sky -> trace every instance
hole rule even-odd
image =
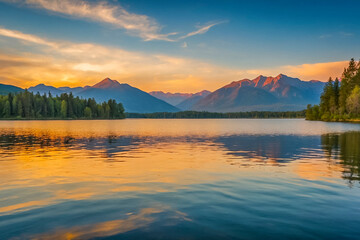
[[[204,89],[213,91],[231,82],[246,78],[252,79],[259,75],[275,76],[281,73],[304,80],[315,80],[326,81],[330,77],[340,77],[343,69],[351,58],[360,59],[360,26],[359,21],[360,1],[356,0],[333,1],[329,0],[272,0],[243,1],[239,0],[190,0],[105,0],[101,1],[71,0],[0,0],[0,83],[15,85],[25,88],[42,83],[55,86],[79,86],[92,85],[107,77],[139,88],[145,91],[196,92]]]

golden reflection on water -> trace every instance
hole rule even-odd
[[[187,185],[215,181],[223,174],[239,171],[219,160],[226,158],[219,146],[210,146],[206,143],[194,144],[183,141],[178,142],[142,143],[130,151],[108,154],[106,149],[74,149],[70,146],[63,145],[64,137],[69,138],[69,134],[61,135],[45,135],[37,130],[30,138],[35,139],[53,139],[55,144],[45,145],[37,144],[25,147],[16,144],[10,149],[1,149],[1,153],[6,157],[2,161],[0,190],[13,189],[20,187],[31,187],[36,191],[40,189],[51,194],[46,198],[39,199],[26,199],[21,196],[11,201],[12,205],[0,206],[0,212],[4,213],[19,210],[28,210],[32,208],[47,205],[66,200],[79,200],[90,198],[102,197],[114,192],[138,191],[143,192],[157,192],[174,191],[179,188],[185,188]],[[161,185],[155,184],[147,185],[143,183],[162,183]],[[171,189],[167,185],[163,186],[163,184],[172,184]],[[60,142],[59,146],[55,145]]]
[[[312,142],[320,144],[319,136],[327,131],[328,125],[312,126],[311,130],[307,122],[294,122],[300,129],[289,129],[289,136],[281,137],[282,130],[270,121],[270,125],[261,127],[261,122],[248,120],[242,122],[218,120],[189,121],[183,120],[126,120],[122,121],[52,121],[0,122],[1,136],[0,142],[1,168],[0,192],[13,191],[10,195],[0,195],[0,215],[12,214],[72,200],[76,201],[90,199],[105,199],[113,194],[174,192],[180,189],[185,189],[194,184],[210,183],[249,177],[254,175],[269,177],[281,174],[284,178],[298,178],[310,180],[336,181],[342,178],[346,170],[339,160],[339,155],[324,157],[324,150],[317,146],[312,146]],[[87,239],[88,237],[109,236],[147,225],[152,221],[151,215],[163,211],[164,205],[159,208],[145,208],[125,219],[107,221],[84,226],[75,226],[70,229],[61,229],[57,231],[34,236],[33,239]],[[327,150],[330,146],[337,149],[337,143],[328,143],[329,136],[323,135],[322,142]],[[189,220],[183,213],[173,212],[182,219]],[[264,132],[264,136],[257,136],[259,131]],[[296,136],[296,131],[302,131],[302,135]],[[291,127],[292,123],[283,122]]]
[[[344,168],[340,165],[323,161],[319,159],[314,159],[314,161],[310,163],[311,162],[298,162],[293,164],[294,166],[294,172],[300,177],[304,179],[311,180],[318,180],[329,181],[332,179],[340,179],[344,170]]]
[[[288,119],[267,119],[265,125],[263,119],[187,119],[127,119],[125,120],[105,120],[48,121],[0,121],[0,129],[5,130],[12,131],[16,134],[21,134],[27,131],[36,134],[44,134],[60,136],[66,136],[71,135],[75,137],[91,137],[128,135],[149,136],[185,136],[194,135],[207,136],[237,134],[287,134],[310,135],[319,135],[326,134],[330,132],[343,132],[347,130],[360,130],[359,126],[355,126],[352,124],[343,124],[315,122],[294,119],[289,121]]]
[[[69,229],[63,229],[35,236],[31,236],[31,239],[37,240],[46,239],[60,240],[63,239],[69,240],[76,239],[87,239],[91,238],[111,236],[117,234],[127,232],[135,229],[144,227],[148,225],[154,221],[154,217],[151,216],[159,213],[169,209],[163,208],[147,208],[139,210],[141,211],[137,214],[131,214],[125,219],[108,221],[95,224],[88,225],[82,226],[76,226]],[[176,211],[173,216],[183,221],[192,221],[186,217],[186,214]]]

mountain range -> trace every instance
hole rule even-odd
[[[149,94],[166,102],[183,110],[190,110],[195,103],[204,97],[205,97],[211,93],[210,91],[204,90],[203,91],[195,93],[171,93],[169,92],[165,93],[161,91],[155,91],[149,92]]]
[[[34,93],[58,95],[72,92],[74,96],[78,96],[84,98],[93,98],[98,102],[106,101],[110,99],[114,99],[118,102],[123,103],[126,112],[141,113],[164,112],[174,112],[184,110],[206,111],[217,112],[261,111],[293,111],[305,109],[307,104],[318,104],[325,83],[316,80],[310,81],[304,81],[281,74],[275,77],[266,77],[261,75],[254,79],[244,79],[239,81],[235,81],[212,92],[206,90],[196,93],[165,93],[161,91],[145,92],[128,84],[106,78],[100,82],[92,86],[78,87],[74,88],[66,87],[55,87],[42,84],[27,89]],[[16,86],[0,84],[0,94],[6,94],[9,92],[18,92],[24,90]]]
[[[235,81],[225,86],[218,89],[207,96],[201,99],[192,106],[191,110],[219,112],[257,111],[293,111],[305,109],[307,104],[318,104],[319,102],[320,96],[325,84],[324,82],[314,80],[310,81],[302,81],[298,78],[294,78],[281,74],[275,77],[266,77],[261,75],[256,78],[251,80],[245,79],[239,81]]]

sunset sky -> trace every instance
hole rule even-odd
[[[158,90],[176,92],[194,92],[206,89],[212,91],[230,82],[246,78],[253,78],[259,75],[275,76],[281,73],[304,80],[319,80],[326,81],[330,76],[335,77],[340,75],[350,58],[360,59],[360,47],[359,40],[360,32],[359,17],[360,1],[355,0],[333,1],[317,0],[291,1],[287,0],[261,1],[223,1],[205,0],[201,1],[173,0],[118,0],[96,1],[74,0],[0,0],[0,83],[28,87],[42,83],[55,86],[79,86],[92,85],[107,77],[126,83],[146,91]]]

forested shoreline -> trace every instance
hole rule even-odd
[[[120,119],[125,118],[124,109],[122,104],[118,103],[114,100],[110,100],[102,103],[98,103],[92,98],[86,99],[82,99],[78,97],[74,97],[72,93],[66,93],[53,97],[51,93],[42,95],[38,93],[34,94],[26,90],[23,92],[15,93],[10,93],[6,95],[0,95],[0,119]]]
[[[74,97],[72,93],[66,93],[53,97],[51,93],[42,95],[38,93],[34,94],[26,90],[24,92],[14,93],[10,93],[6,95],[0,95],[0,119],[5,120],[46,120],[69,119],[111,119],[136,118],[151,118],[156,119],[165,118],[169,119],[174,118],[206,119],[207,118],[305,118],[305,110],[301,111],[276,112],[266,111],[238,112],[227,113],[187,111],[173,112],[141,113],[125,113],[124,109],[122,104],[112,100],[98,104],[93,98],[85,99]]]
[[[306,112],[306,119],[309,120],[336,121],[360,121],[360,61],[356,63],[355,59],[351,59],[348,67],[344,69],[344,70],[340,81],[337,77],[334,81],[331,77],[325,86],[320,100],[320,104],[312,106],[308,105]]]
[[[276,112],[264,111],[240,112],[225,113],[213,112],[182,111],[180,112],[169,112],[147,113],[126,113],[126,118],[140,118],[159,119],[163,118],[167,119],[184,118],[195,119],[218,118],[305,118],[305,110],[301,111]]]

